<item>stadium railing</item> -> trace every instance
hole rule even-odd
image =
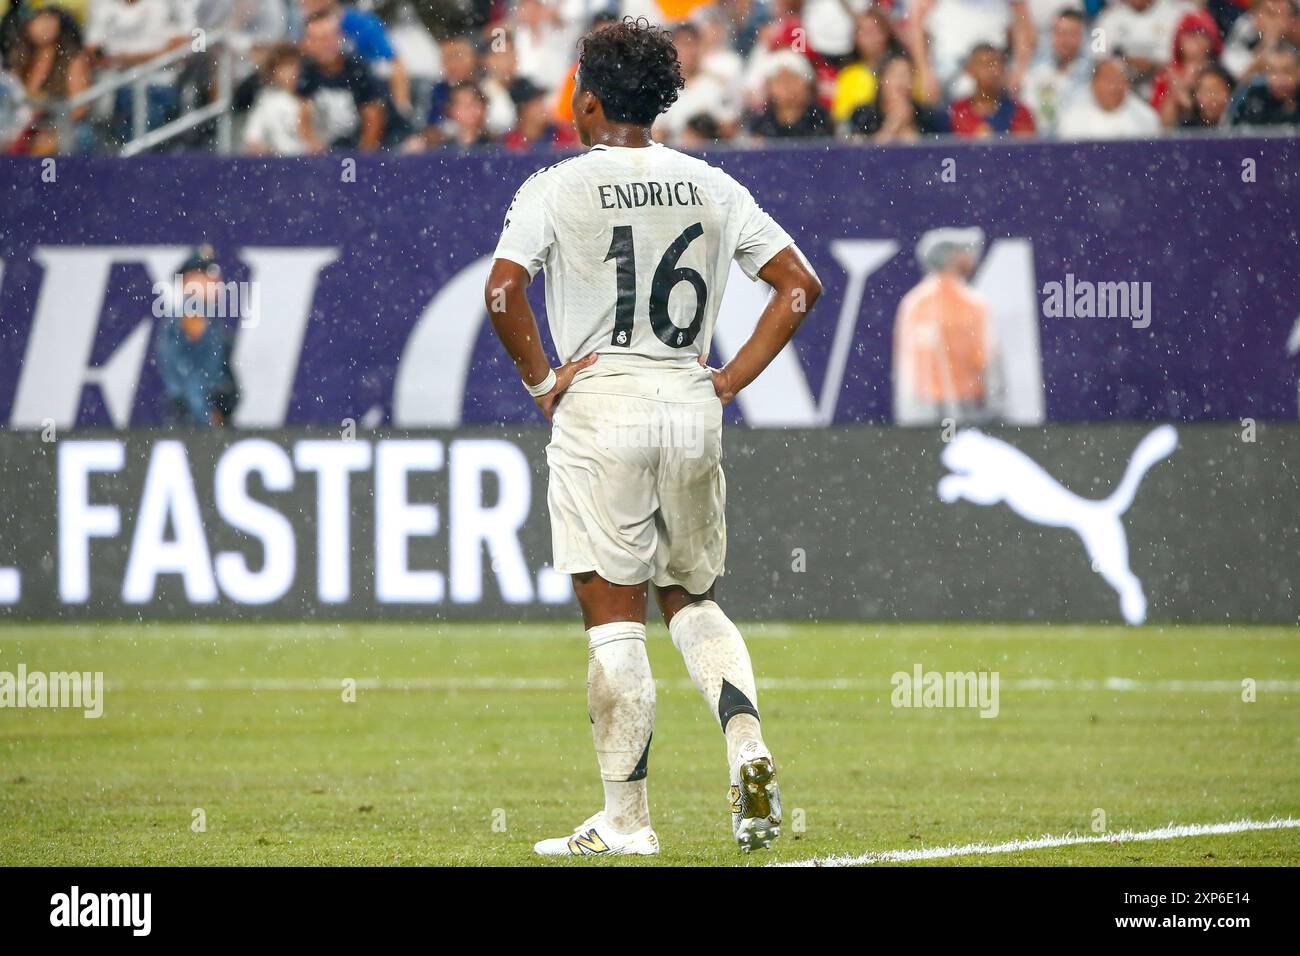
[[[132,100],[132,121],[131,138],[122,145],[118,154],[127,158],[153,148],[205,123],[216,120],[216,151],[224,156],[231,152],[232,137],[231,132],[234,82],[233,67],[235,54],[230,35],[222,31],[206,35],[204,49],[198,51],[190,45],[179,47],[113,76],[102,79],[80,94],[58,102],[54,107],[58,118],[60,152],[71,152],[76,138],[72,134],[72,116],[80,108],[92,105],[126,87],[130,87]],[[152,130],[148,129],[148,86],[161,72],[195,55],[211,55],[215,63],[216,89],[212,100]]]

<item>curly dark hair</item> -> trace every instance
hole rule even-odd
[[[669,34],[641,18],[626,17],[621,21],[594,30],[581,40],[578,76],[580,88],[595,95],[600,101],[609,120],[647,126],[674,103],[684,82],[676,51]]]

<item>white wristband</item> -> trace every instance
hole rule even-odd
[[[554,368],[548,370],[548,373],[542,382],[536,385],[531,385],[524,383],[527,390],[532,397],[537,398],[549,393],[556,386],[557,378]]]

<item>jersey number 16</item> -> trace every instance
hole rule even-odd
[[[698,271],[688,267],[678,267],[677,263],[689,245],[703,234],[702,224],[697,222],[684,230],[664,253],[654,273],[650,294],[649,313],[652,328],[659,340],[672,348],[683,348],[693,343],[701,327],[707,300],[707,288],[704,279]],[[612,345],[625,347],[630,345],[637,298],[635,257],[632,226],[614,226],[613,237],[605,261],[616,261],[617,298]],[[671,291],[682,282],[690,283],[697,295],[694,318],[685,329],[675,325],[667,312]]]

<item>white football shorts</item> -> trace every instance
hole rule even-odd
[[[546,450],[549,469],[548,495],[555,570],[568,574],[594,571],[613,583],[628,585],[651,580],[657,586],[679,585],[692,594],[703,594],[723,572],[726,546],[725,481],[721,464],[722,403],[718,401],[679,403],[622,395],[568,392],[560,399],[553,418],[552,438]]]

